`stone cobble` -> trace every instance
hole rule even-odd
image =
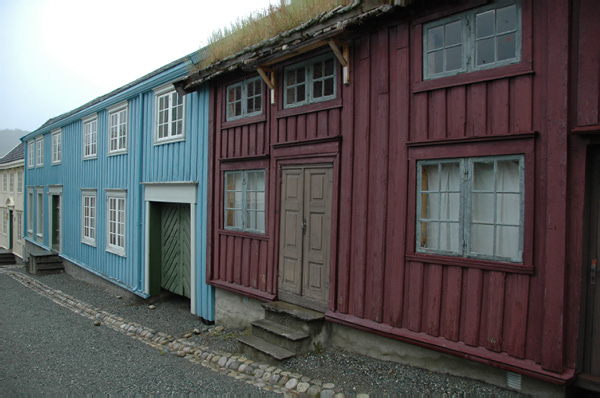
[[[9,268],[2,268],[0,272],[8,275],[30,289],[60,305],[93,321],[96,326],[105,326],[151,346],[163,352],[171,353],[214,371],[253,385],[266,391],[283,394],[287,397],[299,396],[314,397],[327,397],[342,398],[346,395],[332,383],[318,379],[313,379],[298,373],[291,373],[274,366],[255,362],[248,358],[236,354],[214,351],[203,345],[197,344],[188,340],[193,334],[187,334],[182,338],[176,338],[170,335],[127,320],[103,310],[92,306],[47,285],[22,273],[13,271]]]

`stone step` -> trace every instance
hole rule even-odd
[[[252,325],[252,334],[257,337],[272,343],[296,353],[303,353],[309,351],[310,347],[310,342],[309,335],[301,330],[289,327],[267,319],[261,319],[251,323]]]
[[[0,265],[9,265],[14,264],[16,263],[16,259],[14,254],[10,253],[0,253]]]
[[[294,352],[270,343],[258,337],[251,335],[242,336],[237,339],[240,344],[240,346],[242,353],[246,354],[258,360],[262,360],[271,363],[277,364],[296,355]]]
[[[319,334],[324,324],[325,317],[323,313],[308,309],[292,304],[280,301],[261,304],[265,310],[265,318],[275,322],[301,331],[313,337]]]

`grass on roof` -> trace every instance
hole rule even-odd
[[[209,37],[208,42],[209,52],[198,67],[202,68],[241,51],[245,48],[276,36],[281,33],[292,29],[324,12],[329,11],[340,5],[348,5],[354,0],[293,0],[291,5],[270,6],[265,10],[257,11],[246,17],[237,20],[229,26],[216,31]]]

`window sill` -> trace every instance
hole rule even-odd
[[[523,61],[519,63],[488,69],[470,72],[434,79],[417,81],[413,83],[412,93],[414,94],[427,91],[445,88],[449,88],[455,86],[471,84],[511,77],[530,74],[534,73],[531,61]]]
[[[253,116],[243,117],[238,118],[231,120],[224,120],[221,125],[221,129],[231,128],[251,124],[266,122],[266,114],[263,112],[262,114]]]
[[[98,158],[96,154],[95,156],[89,156],[81,158],[84,160],[82,161],[93,160],[94,160]]]
[[[166,138],[154,141],[154,146],[156,146],[173,143],[185,141],[185,136],[175,136],[177,137]]]
[[[62,162],[54,162],[50,165],[54,166],[58,166],[62,165]]]
[[[81,243],[92,247],[96,248],[96,242],[83,240],[82,239]]]
[[[483,260],[465,257],[456,257],[418,253],[409,253],[404,256],[407,261],[412,261],[430,264],[436,264],[467,268],[474,268],[501,272],[505,272],[523,274],[534,274],[534,267],[531,265],[494,261]]]
[[[269,236],[265,234],[249,232],[234,230],[223,229],[219,229],[218,231],[219,235],[234,236],[245,238],[268,241],[269,240]]]
[[[127,150],[119,150],[121,151],[109,152],[108,155],[109,157],[121,155],[125,155],[127,154]]]
[[[115,248],[107,247],[106,252],[111,253],[118,256],[123,257],[125,258],[126,256],[125,250],[123,249],[119,249]]]

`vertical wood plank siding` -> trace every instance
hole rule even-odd
[[[331,237],[337,261],[333,266],[329,318],[407,341],[459,351],[500,363],[517,364],[538,373],[561,375],[575,370],[578,328],[565,327],[565,316],[571,325],[578,323],[577,310],[568,315],[565,305],[580,305],[580,269],[565,265],[581,255],[564,249],[568,238],[581,246],[583,199],[582,179],[567,173],[567,81],[569,25],[579,37],[574,59],[578,59],[577,84],[572,87],[572,128],[599,124],[600,55],[586,50],[598,47],[598,11],[591,0],[577,0],[572,22],[568,24],[569,6],[557,0],[554,8],[547,8],[543,1],[523,2],[523,23],[530,26],[531,38],[523,38],[533,54],[524,55],[523,64],[533,59],[532,68],[469,80],[467,74],[456,77],[453,84],[415,84],[420,79],[422,31],[420,24],[402,21],[350,40],[350,84],[339,87],[340,106],[307,109],[291,115],[279,105],[267,105],[265,121],[223,126],[224,80],[214,86],[214,166],[212,200],[213,254],[209,266],[212,280],[216,285],[268,300],[277,297],[278,227],[277,191],[280,184],[275,150],[282,144],[316,157],[321,155],[313,144],[316,138],[339,138],[340,172],[334,178],[340,200],[333,205],[337,215],[337,236]],[[533,149],[527,172],[534,176],[526,188],[526,198],[532,203],[525,217],[530,231],[525,238],[530,270],[475,266],[457,258],[441,263],[414,255],[416,171],[411,166],[411,147],[421,151],[450,142],[468,146],[473,156],[480,156],[478,141],[518,143],[524,135]],[[267,232],[262,238],[222,231],[222,172],[237,157],[248,164],[267,157],[269,168]],[[578,199],[567,209],[567,183],[573,184]],[[586,150],[582,143],[568,142],[582,157]],[[563,26],[550,39],[548,35],[555,25]],[[446,157],[456,156],[448,144]],[[565,223],[565,214],[578,212]],[[275,67],[280,77],[284,64]]]
[[[178,182],[197,182],[195,251],[196,275],[196,313],[207,320],[214,320],[214,295],[212,287],[206,285],[206,231],[208,95],[208,87],[186,97],[185,118],[185,141],[154,146],[155,105],[153,89],[183,75],[186,71],[184,63],[158,74],[119,94],[120,98],[111,98],[82,110],[59,126],[62,130],[62,164],[51,166],[51,131],[45,132],[45,163],[43,168],[27,169],[25,185],[30,186],[44,186],[46,193],[49,185],[62,185],[63,233],[61,256],[133,292],[145,296],[145,232],[146,228],[144,190],[142,183]],[[106,192],[113,189],[127,191],[126,208],[126,252],[124,257],[107,252],[107,215]],[[108,155],[108,106],[127,100],[128,110],[127,150],[126,154]],[[92,189],[97,191],[96,216],[96,246],[82,243],[82,189]],[[82,160],[83,130],[81,118],[97,112],[97,134],[98,154],[96,159]],[[44,247],[49,248],[48,217],[44,214]],[[47,212],[47,194],[45,196],[45,212]]]

